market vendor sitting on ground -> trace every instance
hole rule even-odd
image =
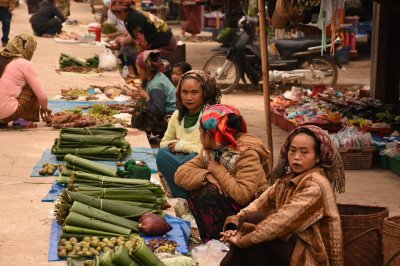
[[[219,239],[225,220],[229,216],[234,215],[253,200],[256,194],[264,191],[267,187],[266,166],[270,153],[258,138],[247,133],[247,127],[245,121],[237,109],[228,105],[217,104],[205,109],[200,119],[200,134],[203,150],[192,160],[179,167],[175,175],[175,182],[189,193],[188,204],[195,218],[202,241],[206,242],[212,239]]]
[[[18,125],[26,127],[34,126],[33,122],[39,122],[39,114],[43,117],[51,114],[51,110],[48,107],[48,99],[45,91],[32,62],[30,62],[36,48],[36,42],[33,36],[22,34],[17,36],[11,41],[7,45],[0,53],[0,124],[5,127],[11,120],[15,126]]]
[[[167,130],[160,144],[160,148],[156,158],[158,170],[165,178],[173,197],[188,198],[188,192],[175,184],[174,177],[177,168],[195,157],[202,150],[199,128],[202,111],[205,105],[213,105],[220,102],[221,94],[214,78],[202,70],[193,70],[183,74],[177,87],[176,98],[176,102],[178,110],[174,112],[168,124]]]
[[[110,10],[114,13],[117,18],[125,22],[125,26],[135,43],[139,47],[139,51],[158,49],[162,58],[170,61],[173,57],[177,44],[175,37],[174,37],[170,28],[166,22],[150,13],[135,9],[135,0],[111,0]]]
[[[62,28],[62,24],[65,20],[64,16],[55,5],[55,0],[44,0],[40,5],[39,9],[31,16],[30,21],[33,30],[35,35],[39,36],[48,37],[61,33]]]
[[[248,260],[252,260],[252,265],[343,265],[343,243],[340,219],[334,191],[339,192],[344,192],[345,182],[344,168],[340,156],[328,134],[318,126],[301,126],[291,132],[281,149],[279,160],[272,172],[270,180],[276,183],[270,187],[257,199],[237,214],[227,219],[221,240],[232,244],[230,250],[220,264],[229,266],[246,265]]]
[[[149,140],[152,145],[158,145],[163,137],[168,125],[167,120],[177,108],[176,107],[176,91],[175,87],[171,82],[161,71],[164,65],[161,61],[159,50],[147,50],[139,54],[136,61],[136,65],[139,75],[143,82],[142,86],[125,84],[126,94],[133,97],[137,100],[132,118],[132,127],[146,131]]]

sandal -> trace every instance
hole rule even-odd
[[[27,128],[36,128],[37,126],[38,125],[28,120],[22,119],[23,118],[19,118],[15,120],[14,119],[12,127],[16,129]]]

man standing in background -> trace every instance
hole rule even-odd
[[[0,19],[2,23],[2,34],[3,34],[1,39],[2,43],[2,47],[6,46],[9,40],[10,25],[11,23],[12,13],[15,7],[15,0],[0,0]]]

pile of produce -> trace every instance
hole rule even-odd
[[[98,127],[84,128],[64,128],[61,130],[59,138],[56,139],[51,151],[59,160],[63,160],[65,155],[70,154],[74,154],[86,159],[95,160],[106,160],[117,161],[121,160],[131,153],[131,147],[129,143],[125,138],[127,133],[127,129],[121,127],[105,126],[96,126]]]
[[[46,163],[44,164],[43,164],[41,169],[39,170],[39,174],[43,176],[52,175],[54,175],[54,173],[58,168],[61,172],[64,166],[63,164],[52,164]]]
[[[278,113],[293,125],[286,128],[290,130],[294,127],[304,124],[313,124],[321,126],[332,126],[324,128],[328,129],[335,129],[339,130],[341,125],[353,125],[361,128],[363,131],[391,133],[390,129],[391,125],[400,121],[400,116],[390,113],[392,106],[384,104],[378,100],[366,97],[361,97],[360,91],[346,91],[345,93],[328,88],[318,88],[307,94],[305,90],[296,100],[287,99],[282,95],[275,98],[271,104],[271,108],[273,113]]]
[[[85,106],[67,110],[63,112],[54,113],[44,118],[47,126],[51,126],[58,129],[68,127],[85,127],[99,125],[107,125],[111,124],[125,126],[123,127],[129,126],[130,121],[126,119],[118,118],[114,116],[121,113],[133,113],[134,108],[130,106],[133,104],[94,104],[90,106]],[[87,109],[86,113],[82,112]]]
[[[85,59],[87,60],[82,60],[64,53],[61,53],[59,60],[60,71],[73,72],[86,73],[91,71],[98,72],[102,72],[102,70],[98,69],[99,61],[99,56],[97,55],[93,55],[95,56]]]

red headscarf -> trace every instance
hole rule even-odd
[[[240,112],[235,108],[231,106],[222,104],[217,104],[207,108],[203,113],[201,118],[201,122],[206,131],[208,131],[215,135],[215,140],[218,146],[236,147],[236,140],[235,135],[240,132],[245,133],[247,132],[247,127],[245,122],[242,118],[241,125],[241,129],[239,130],[232,128],[227,125],[229,115],[234,114],[241,116]]]

